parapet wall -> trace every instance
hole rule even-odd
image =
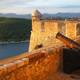
[[[80,20],[73,20],[75,19],[71,20],[70,19],[66,20],[54,19],[50,19],[44,18],[43,13],[42,15],[39,11],[35,11],[32,15],[32,28],[30,40],[29,51],[30,51],[34,50],[36,46],[41,44],[44,46],[42,47],[51,46],[55,46],[56,41],[58,45],[58,41],[60,43],[59,41],[55,39],[56,34],[59,32],[64,35],[72,39],[74,39],[78,36],[80,35]]]
[[[25,58],[20,59],[16,61],[6,64],[0,66],[0,80],[52,80],[48,78],[51,78],[51,74],[52,75],[56,72],[61,69],[61,64],[60,66],[62,59],[61,61],[62,48],[60,47],[52,47],[50,48],[35,50],[35,51],[30,53],[29,55],[28,53],[26,57],[25,55]]]

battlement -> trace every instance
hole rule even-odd
[[[71,19],[61,20],[57,19],[57,20],[53,18],[54,19],[48,19],[44,18],[44,16],[37,10],[38,11],[34,11],[34,13],[32,15],[32,29],[31,33],[30,42],[29,51],[30,51],[34,50],[37,45],[43,45],[43,47],[51,46],[55,46],[55,43],[62,43],[60,42],[56,39],[55,38],[56,34],[59,32],[72,39],[74,39],[78,36],[80,35],[80,20],[79,19],[73,20],[75,19]]]

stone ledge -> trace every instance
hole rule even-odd
[[[16,61],[6,64],[0,66],[0,76],[6,75],[7,74],[23,66],[28,64],[29,60],[28,58],[23,58],[19,60],[16,60]]]
[[[49,71],[49,73],[51,73],[53,69],[53,72],[55,72],[59,69],[61,68],[59,66],[61,65],[59,64],[60,62],[59,58],[60,60],[60,54],[59,53],[61,52],[62,48],[60,47],[51,47],[47,48],[42,48],[34,51],[29,54],[26,55],[26,57],[22,58],[19,59],[10,63],[2,65],[1,67],[0,65],[0,77],[1,75],[0,79],[1,77],[6,78],[8,75],[10,77],[11,75],[11,79],[9,80],[12,80],[13,77],[12,77],[14,73],[15,77],[16,75],[15,80],[17,80],[17,77],[19,77],[19,73],[23,78],[31,77],[29,76],[32,75],[34,76],[37,76],[37,74],[41,75],[45,72],[48,72],[44,74],[47,75]],[[30,75],[29,75],[28,76],[28,71],[29,73]],[[37,69],[37,73],[36,71]],[[35,78],[37,77],[33,77]],[[5,78],[4,80],[6,80]],[[34,73],[36,74],[33,74]],[[27,73],[27,76],[26,75]]]

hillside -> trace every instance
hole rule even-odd
[[[28,20],[24,19],[12,18],[5,18],[1,17],[0,20],[0,41],[21,41],[29,39],[31,28],[31,20],[27,19]]]
[[[6,14],[0,13],[0,17],[4,17],[11,18],[22,18],[27,19],[31,19],[31,14],[22,14],[10,13],[4,13]]]

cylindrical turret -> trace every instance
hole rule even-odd
[[[33,11],[32,16],[32,20],[40,20],[42,16],[42,15],[38,10],[34,10],[36,11]]]

